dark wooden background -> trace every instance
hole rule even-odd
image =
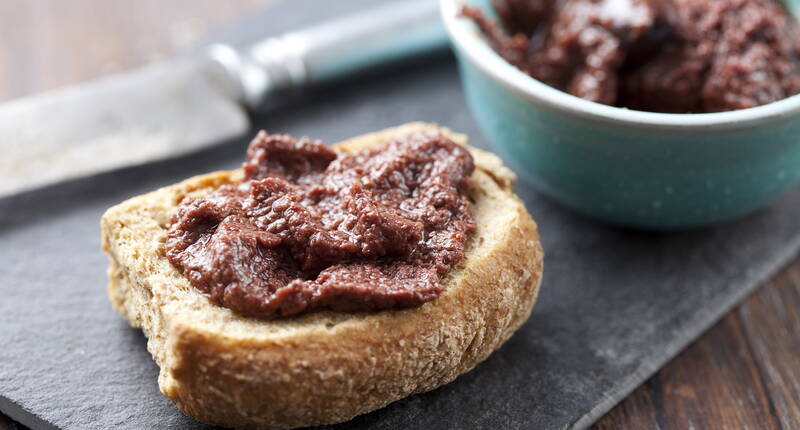
[[[594,429],[800,429],[800,263],[798,259],[714,327],[597,423]],[[54,88],[126,69],[165,57],[196,42],[219,26],[272,0],[1,0],[0,8],[0,101]],[[0,430],[23,429],[0,413]]]

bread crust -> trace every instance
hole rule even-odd
[[[477,166],[468,192],[478,227],[467,243],[465,259],[444,276],[445,291],[436,299],[417,308],[364,313],[318,312],[269,322],[246,317],[210,302],[167,261],[163,250],[170,219],[180,201],[187,196],[204,196],[223,184],[242,181],[241,170],[208,173],[131,199],[107,210],[101,221],[103,249],[110,255],[108,292],[114,308],[148,336],[148,349],[160,367],[159,386],[163,394],[170,398],[184,413],[211,424],[247,429],[281,429],[342,422],[407,396],[434,389],[467,372],[505,342],[530,315],[542,279],[543,253],[535,223],[513,191],[514,176],[495,155],[470,147]],[[347,151],[376,145],[392,138],[419,131],[440,130],[457,143],[466,145],[466,137],[431,124],[413,123],[345,141],[336,146]]]

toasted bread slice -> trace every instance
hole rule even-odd
[[[465,258],[441,280],[448,287],[437,299],[413,309],[354,313],[324,311],[270,321],[248,318],[212,303],[186,280],[167,260],[164,249],[167,229],[178,204],[187,196],[202,197],[222,185],[242,181],[241,170],[217,172],[199,176],[129,200],[109,209],[102,218],[102,244],[110,259],[108,293],[115,309],[128,319],[131,325],[142,329],[148,339],[148,349],[160,367],[159,387],[183,412],[205,422],[229,427],[253,429],[278,429],[345,421],[407,396],[434,389],[467,372],[505,342],[529,316],[538,293],[543,267],[543,253],[535,223],[513,191],[514,175],[495,155],[470,147],[476,166],[468,193],[477,228],[466,244]],[[413,132],[439,130],[457,143],[466,145],[466,137],[431,124],[413,123],[348,140],[337,145],[342,150],[356,150],[380,144]]]

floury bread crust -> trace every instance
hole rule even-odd
[[[513,191],[514,176],[495,155],[470,147],[476,166],[468,193],[478,227],[467,243],[465,258],[441,280],[448,287],[437,299],[416,308],[368,313],[319,312],[271,321],[247,318],[210,302],[165,259],[164,248],[167,230],[177,206],[186,196],[202,197],[224,184],[242,181],[241,170],[207,173],[129,200],[109,209],[101,220],[103,249],[111,256],[108,292],[114,308],[129,320],[130,324],[143,330],[148,339],[148,349],[160,367],[159,388],[185,413],[208,423],[244,429],[279,429],[340,422],[382,407],[401,398],[446,384],[475,366],[506,341],[530,314],[542,279],[543,253],[535,223]],[[414,132],[439,130],[458,144],[466,144],[466,137],[431,124],[413,123],[344,141],[336,146],[344,150],[359,150]]]

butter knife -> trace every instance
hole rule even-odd
[[[266,39],[241,49],[228,45],[212,45],[204,55],[176,59],[84,84],[13,101],[0,105],[0,197],[70,179],[192,152],[242,135],[249,130],[251,112],[288,90],[332,80],[353,73],[446,47],[448,41],[439,20],[437,2],[432,0],[404,0],[308,28]]]

